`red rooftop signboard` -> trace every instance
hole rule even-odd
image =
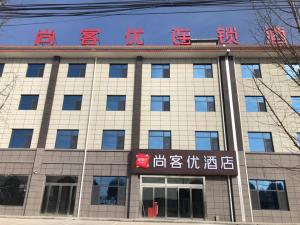
[[[217,27],[216,32],[217,36],[219,45],[239,45],[238,32],[236,27]],[[275,27],[271,28],[265,28],[265,43],[271,45],[282,45],[287,43],[286,35],[283,27]],[[101,30],[97,28],[90,28],[86,29],[82,29],[80,33],[81,37],[80,42],[82,46],[96,46],[101,44]],[[171,37],[173,45],[180,45],[187,46],[192,44],[192,37],[190,29],[182,28],[173,28]],[[39,30],[36,35],[34,45],[37,46],[52,46],[56,45],[56,34],[55,30],[44,29],[46,30]],[[140,46],[144,45],[144,30],[140,28],[129,28],[125,34],[125,40],[126,46]]]
[[[134,174],[163,175],[177,175],[218,176],[237,176],[237,166],[235,152],[233,151],[214,151],[170,150],[132,150],[130,154],[131,162],[131,173]]]

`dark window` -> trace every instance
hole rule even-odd
[[[170,65],[168,64],[152,64],[151,71],[151,77],[154,78],[170,78]]]
[[[243,64],[241,65],[242,69],[242,78],[261,78],[261,76],[260,65],[258,64]]]
[[[194,78],[211,78],[213,77],[212,70],[212,65],[210,64],[194,64],[193,67]]]
[[[19,106],[19,110],[36,110],[37,108],[38,103],[39,95],[21,95],[20,103]]]
[[[195,101],[196,111],[199,112],[215,112],[215,98],[212,96],[195,96]]]
[[[290,79],[294,78],[292,79],[300,79],[300,73],[299,75],[300,69],[300,68],[299,64],[285,64],[284,67],[284,69],[288,78]]]
[[[170,111],[170,97],[168,96],[151,96],[151,111]]]
[[[171,149],[171,132],[169,131],[149,131],[149,140],[148,145],[149,149]]]
[[[219,143],[218,132],[199,131],[196,131],[196,150],[219,150]]]
[[[271,133],[267,132],[248,132],[249,142],[249,148],[251,152],[273,152],[274,150],[273,146],[272,137]]]
[[[101,149],[106,150],[120,150],[124,149],[124,143],[125,131],[123,130],[104,130],[103,132],[102,141],[102,145]]]
[[[126,100],[126,96],[124,95],[108,95],[107,97],[107,101],[106,110],[109,111],[125,111]]]
[[[125,205],[126,195],[126,177],[107,177],[101,176],[103,177],[94,177],[93,180],[91,203],[93,205]]]
[[[44,72],[45,64],[28,64],[28,68],[27,70],[26,77],[43,77]]]
[[[68,73],[67,77],[85,77],[86,68],[86,64],[69,64]]]
[[[110,64],[109,73],[109,77],[112,78],[126,78],[127,76],[128,65],[126,64]]]
[[[55,149],[76,149],[77,147],[78,138],[79,132],[78,130],[57,130],[57,134],[56,138]]]
[[[297,136],[296,139],[297,137],[298,147],[300,147],[300,132],[297,132]]]
[[[9,148],[30,148],[33,133],[33,129],[13,129],[12,131],[11,140],[10,138]]]
[[[81,110],[82,99],[82,95],[66,95],[65,94],[63,104],[63,108],[61,109],[66,110]]]
[[[27,183],[28,177],[26,176],[15,176],[11,175],[9,176],[0,176],[0,205],[17,206],[21,206],[23,205],[27,187]]]
[[[249,112],[265,112],[267,111],[264,97],[260,96],[247,96],[245,97],[246,101],[246,111]]]
[[[287,199],[287,195],[284,181],[266,180],[249,180],[249,186],[251,194],[251,196],[252,208],[257,210],[261,209],[266,210],[264,209],[281,210],[289,210],[288,202]]]
[[[296,96],[298,97],[295,96],[293,97],[291,97],[292,105],[292,106],[294,109],[296,111],[300,113],[300,97]]]
[[[4,63],[0,63],[0,76],[1,78],[3,73],[4,67],[5,64]]]

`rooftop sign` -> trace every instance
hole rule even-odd
[[[216,32],[217,36],[219,45],[239,45],[238,34],[236,27],[217,27]],[[286,35],[283,27],[275,27],[273,28],[266,28],[265,33],[265,43],[271,45],[281,45],[287,43]],[[100,45],[101,41],[101,29],[82,29],[80,33],[80,42],[82,46],[93,46]],[[172,31],[172,41],[173,45],[183,45],[187,46],[192,44],[192,37],[190,29],[182,28],[173,28]],[[44,29],[46,30],[39,30],[36,35],[34,45],[37,46],[52,46],[56,45],[56,34],[55,30]],[[145,44],[143,38],[144,34],[144,30],[140,28],[129,28],[125,34],[125,40],[126,46],[140,46]]]

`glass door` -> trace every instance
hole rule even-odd
[[[52,214],[59,214],[66,215],[73,214],[74,208],[76,190],[76,186],[71,185],[53,184],[54,185],[50,184],[51,185],[46,185],[43,200],[41,213]]]
[[[203,183],[201,178],[171,178],[169,184],[166,179],[164,182],[158,179],[150,177],[146,177],[146,179],[142,179],[145,183],[142,182],[142,217],[161,217],[184,218],[204,218],[204,211],[203,188]],[[188,183],[191,179],[193,182]],[[160,182],[155,183],[156,180]]]

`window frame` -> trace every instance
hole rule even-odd
[[[81,109],[83,97],[82,95],[64,95],[63,103],[62,108],[63,111],[80,111]],[[74,102],[75,104],[75,108],[68,106],[70,103],[66,102],[68,99],[68,98],[72,98],[73,97],[80,97],[80,105],[78,108],[76,101],[78,100],[72,100],[71,103],[72,103],[71,105],[72,107]]]
[[[291,63],[293,64],[285,64],[283,65],[283,69],[287,78],[291,80],[294,79],[300,79],[300,65],[296,63]],[[296,72],[298,69],[298,74],[295,74],[295,70]],[[294,74],[289,74],[289,72],[291,72]],[[293,67],[293,71],[291,68],[289,67]]]
[[[26,75],[26,77],[33,78],[42,78],[44,74],[45,68],[45,63],[28,63]],[[33,67],[35,66],[42,66],[42,68],[39,68],[38,72],[39,70],[39,72],[36,76],[36,74],[34,75],[30,74],[30,72],[31,70],[29,69],[34,69],[29,67]],[[36,67],[33,71],[37,70],[37,69]]]
[[[248,144],[249,150],[250,152],[259,153],[271,152],[275,152],[274,147],[272,135],[272,132],[260,132],[252,131],[248,131]],[[268,142],[266,142],[267,138],[260,139],[258,140],[263,140],[264,150],[265,151],[261,151],[256,149],[255,150],[251,149],[251,145],[252,145],[250,141],[250,140],[254,139],[258,139],[259,138],[251,137],[250,139],[250,134],[262,134],[263,136],[267,134],[271,135],[270,136],[269,140],[271,141],[270,144],[271,142],[272,149],[271,151],[267,149],[268,147]],[[257,143],[257,141],[254,142]]]
[[[247,112],[267,112],[267,107],[266,103],[265,98],[264,96],[245,96],[246,113]],[[246,100],[251,98],[255,98],[256,102],[255,100],[256,104],[256,109],[255,109],[256,111],[251,110],[247,110],[249,109],[249,105],[250,103]],[[264,107],[263,105],[264,109],[263,111],[260,111],[261,107],[260,107],[259,103],[262,103],[258,101],[258,98],[261,98],[263,101]]]
[[[106,106],[106,111],[125,111],[126,109],[126,95],[107,95]],[[117,103],[117,109],[113,109],[109,107],[110,104],[108,103],[112,103],[115,102]],[[109,100],[113,100],[113,98],[118,98],[118,101],[111,101]],[[123,99],[119,100],[121,99],[119,98],[125,98]]]
[[[110,130],[106,129],[102,131],[102,137],[101,150],[104,151],[115,151],[124,150],[125,142],[125,130]],[[105,142],[106,142],[105,138],[114,138],[116,142],[114,143],[114,147],[110,148],[110,146],[106,146]],[[108,131],[109,132],[115,132],[115,135],[109,135]],[[121,134],[123,135],[118,135]],[[118,142],[120,141],[121,143]]]
[[[32,138],[34,129],[23,129],[13,128],[11,134],[10,142],[9,143],[9,147],[7,148],[13,149],[17,148],[21,148],[30,149],[31,147]],[[26,139],[25,146],[25,147],[23,146],[19,147],[13,144],[14,140],[14,138],[17,138],[19,136],[21,136],[22,138],[30,138],[28,140]],[[21,131],[25,132],[26,131],[31,132],[29,135],[29,133],[25,136],[23,137],[20,134],[18,134],[14,133],[19,131],[20,133]],[[20,143],[20,141],[16,141],[19,143]],[[18,135],[16,137],[14,135]]]
[[[125,176],[93,176],[93,182],[91,196],[91,205],[116,205],[125,206],[126,202],[127,177]],[[107,204],[103,203],[100,203],[104,200],[101,200],[101,188],[107,188],[107,193],[109,190],[109,186],[112,190],[112,188],[116,188],[117,190],[117,198],[115,203],[111,202]],[[104,179],[107,178],[111,179],[110,183],[106,184],[107,180],[102,183],[101,183],[103,179]],[[111,185],[111,182],[115,180],[113,179],[117,179],[117,184],[115,185]],[[94,199],[94,195],[99,195],[99,199]],[[120,194],[124,195],[121,197],[119,197],[119,193]],[[123,192],[120,193],[120,189],[121,191],[123,188]],[[94,179],[97,179],[98,177],[98,182]],[[121,201],[118,200],[122,199],[121,200]]]
[[[124,64],[120,63],[120,64],[115,63],[111,63],[109,67],[109,78],[127,78],[128,74],[128,64]],[[114,66],[126,66],[126,68],[121,68],[117,70],[118,72],[118,70],[122,71],[120,75],[116,76],[117,75],[112,75],[113,71],[112,70]],[[127,72],[124,72],[125,71]]]
[[[171,130],[149,130],[148,133],[148,149],[151,150],[171,150],[172,148],[172,134]],[[152,148],[153,144],[151,142],[153,138],[162,138],[162,142],[163,148]],[[156,132],[159,132],[163,134],[161,135],[150,135],[153,134]],[[169,149],[168,146],[168,140],[169,142]],[[170,134],[166,135],[164,135],[168,133]]]
[[[166,78],[170,78],[170,68],[171,68],[170,64],[166,63],[153,63],[155,64],[151,64],[151,78],[158,79]],[[154,75],[154,71],[156,71],[160,69],[162,73],[157,76],[158,75]],[[159,66],[162,68],[155,68],[153,67],[158,67]],[[164,68],[164,67],[168,67],[169,68]]]
[[[245,79],[258,78],[262,78],[261,68],[260,63],[241,63],[241,70],[242,78]],[[257,68],[259,71],[259,75],[257,76],[248,76],[248,73],[246,76],[243,71],[244,66],[254,66],[256,65],[259,67]],[[252,74],[252,71],[251,72]]]
[[[294,110],[300,113],[300,96],[291,96],[291,105]],[[296,102],[296,106],[295,104]]]
[[[78,129],[57,129],[55,144],[54,149],[61,150],[76,150],[78,145],[79,131]],[[63,148],[60,146],[59,141],[58,143],[60,137],[62,138],[66,137],[71,138],[70,141],[72,142],[68,143],[69,147]],[[69,135],[64,135],[59,137],[59,133],[61,132],[77,132],[77,136],[73,134]],[[72,138],[75,138],[76,142],[77,143],[73,145],[72,147],[74,139]],[[64,142],[65,144],[65,141]]]
[[[196,63],[194,64],[193,65],[193,78],[198,79],[213,78],[213,68],[211,63]],[[201,73],[200,72],[198,76],[198,74],[195,72],[199,70],[204,70],[204,77],[201,77]],[[207,75],[206,70],[207,72],[207,66],[209,66],[210,72],[210,76],[205,76]],[[203,66],[206,68],[194,68],[197,66]]]
[[[285,180],[274,180],[254,179],[249,179],[248,182],[250,192],[252,207],[253,210],[273,210],[288,211],[290,210],[287,192]],[[262,205],[264,204],[261,198],[262,194],[266,194],[266,192],[271,192],[276,193],[276,199],[278,206],[278,208],[266,208]],[[261,183],[265,182],[266,183],[270,183],[269,188],[271,184],[274,187],[270,190],[266,189],[260,189],[260,185],[259,182]],[[281,190],[278,186],[280,183],[284,185]],[[285,198],[286,202],[281,202],[283,195]],[[254,187],[253,185],[251,187],[251,182],[253,182],[252,185],[255,181],[255,183]],[[255,199],[258,202],[254,203]],[[284,208],[284,205],[286,205],[286,208]],[[278,194],[281,193],[281,196]]]
[[[70,78],[85,78],[86,72],[86,68],[87,64],[85,63],[70,63],[68,64],[68,68],[67,77]],[[75,72],[71,70],[75,70],[76,69],[71,67],[75,66],[73,67],[78,66],[84,66],[84,69],[80,68],[80,69],[77,75],[72,74]]]
[[[151,95],[151,107],[150,111],[156,111],[161,112],[166,111],[170,111],[170,96],[164,95]],[[157,110],[155,109],[154,108],[154,103],[156,103],[154,102],[162,104],[160,106],[161,108]],[[154,101],[154,98],[161,98],[161,100],[159,101]],[[168,98],[166,102],[164,99],[166,98]]]
[[[194,96],[195,106],[195,111],[198,112],[216,112],[215,96],[204,96],[196,95],[198,96]],[[207,110],[206,111],[200,110],[197,109],[201,106],[201,103],[206,103],[206,106],[205,106]],[[197,101],[198,98],[205,98],[206,101]],[[213,99],[213,102],[208,101],[207,99],[208,99],[211,98]],[[209,110],[212,109],[210,104],[210,103],[213,103],[213,110]]]
[[[5,66],[5,63],[0,63],[0,77],[4,76],[3,75],[4,70]]]
[[[195,150],[200,151],[220,151],[220,149],[219,136],[218,131],[195,131]],[[198,148],[199,144],[198,143],[198,139],[203,139],[205,138],[209,138],[210,145],[210,149],[202,149]],[[209,137],[197,137],[197,134],[206,134],[204,133],[209,134]],[[213,138],[217,140],[217,148],[212,148],[215,146]],[[211,135],[216,134],[217,137],[214,137]]]
[[[22,93],[20,100],[18,110],[37,110],[39,98],[39,95],[29,95],[25,94],[24,96]],[[31,105],[29,106],[32,106],[27,108],[25,102],[27,100],[23,98],[27,98],[28,97],[32,97],[36,99],[30,99]]]

